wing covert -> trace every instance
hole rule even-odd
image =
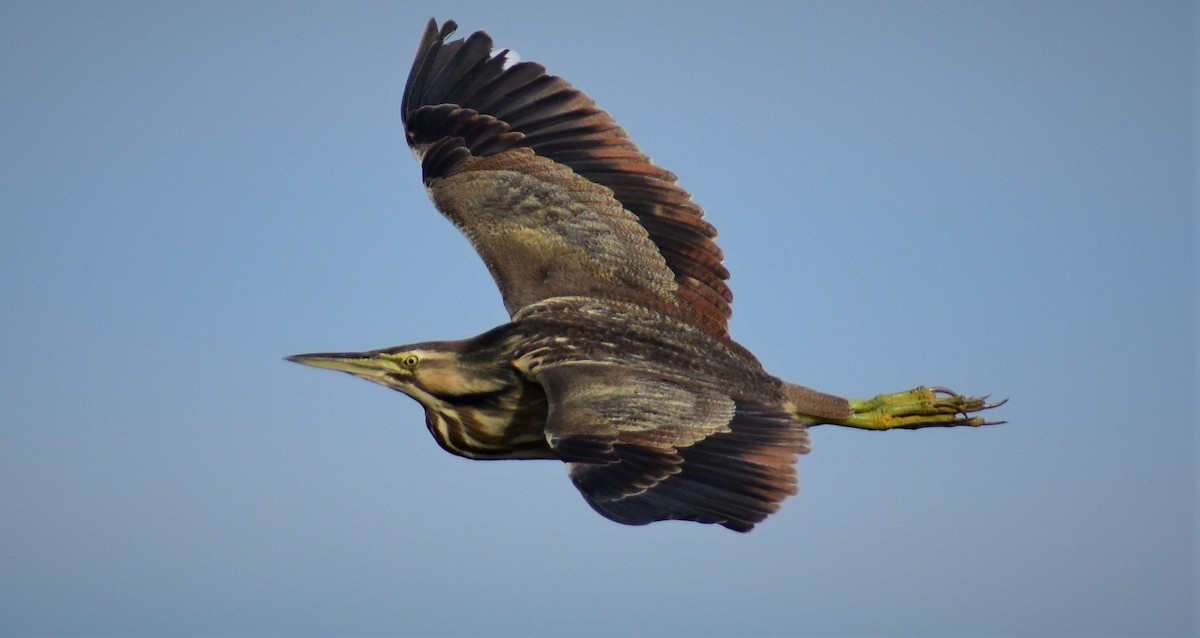
[[[582,178],[560,164],[538,156],[526,148],[516,148],[486,157],[474,157],[454,137],[431,145],[423,162],[427,168],[449,163],[443,176],[430,180],[428,189],[435,204],[469,239],[495,279],[509,313],[514,316],[529,305],[554,297],[580,296],[598,299],[628,301],[678,317],[685,311],[674,294],[678,288],[662,256],[632,214],[621,207],[608,190]]]

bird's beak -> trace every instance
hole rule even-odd
[[[345,372],[372,381],[376,381],[384,375],[386,364],[373,352],[362,352],[360,353],[318,353],[287,356],[286,360],[309,366]]]

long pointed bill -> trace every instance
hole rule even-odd
[[[367,380],[378,382],[395,365],[378,357],[377,353],[371,352],[359,353],[316,353],[287,356],[286,360],[309,366],[345,372]]]

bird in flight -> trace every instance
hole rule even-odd
[[[557,459],[591,507],[613,521],[635,525],[670,519],[714,523],[743,533],[777,510],[782,500],[797,492],[796,458],[809,450],[808,427],[826,424],[873,430],[988,425],[978,413],[1000,405],[932,386],[860,400],[846,399],[787,382],[767,373],[757,359],[728,335],[732,296],[715,230],[672,173],[652,163],[617,124],[586,95],[535,62],[517,62],[509,50],[494,51],[491,37],[482,31],[451,41],[456,23],[429,20],[403,93],[401,114],[408,143],[420,162],[424,184],[436,208],[467,236],[497,283],[511,321],[472,338],[411,344],[364,352],[305,354],[287,358],[297,363],[345,372],[409,395],[424,407],[428,430],[445,451],[472,459]]]

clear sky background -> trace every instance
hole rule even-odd
[[[1190,634],[1196,630],[1196,5],[1187,2],[371,3],[3,2],[0,12],[0,634],[324,635]],[[358,380],[284,362],[283,355],[471,336],[507,319],[479,258],[427,200],[399,124],[398,103],[418,37],[428,17],[453,18],[565,76],[611,111],[647,153],[678,174],[719,229],[737,298],[732,332],[778,376],[854,397],[931,383],[1009,398],[996,428],[876,433],[820,428],[800,466],[803,493],[748,536],[685,522],[626,528],[592,513],[556,462],[470,462],[443,453],[429,437],[415,401]]]

